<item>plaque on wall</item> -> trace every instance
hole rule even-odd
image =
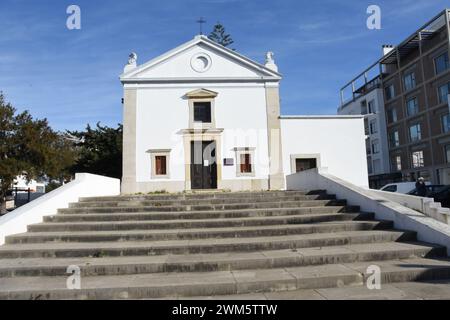
[[[223,162],[224,166],[233,166],[234,164],[234,159],[232,158],[224,158],[224,161]]]

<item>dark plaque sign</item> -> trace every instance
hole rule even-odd
[[[232,158],[224,158],[224,166],[233,166],[234,164],[234,159]]]

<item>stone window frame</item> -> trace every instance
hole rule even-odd
[[[295,174],[296,172],[296,160],[299,159],[316,159],[316,164],[317,168],[321,168],[321,154],[291,154],[290,159],[291,170],[291,174]]]
[[[236,177],[254,177],[256,176],[255,163],[255,152],[256,148],[254,147],[237,147],[232,150],[235,152],[236,162]],[[250,156],[251,172],[241,172],[241,155],[243,155],[244,154],[250,154]]]
[[[151,149],[146,152],[150,154],[151,166],[151,178],[152,180],[165,179],[170,179],[170,157],[171,149]],[[158,156],[165,156],[166,158],[166,174],[164,175],[160,175],[156,174],[156,157]]]
[[[215,104],[215,100],[219,93],[210,90],[204,89],[199,89],[188,93],[187,92],[186,96],[188,100],[189,108],[189,120],[188,129],[216,129]],[[210,103],[211,107],[211,123],[197,122],[194,121],[194,103],[198,102],[202,102],[202,103],[206,102]]]

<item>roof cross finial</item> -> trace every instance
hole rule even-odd
[[[202,17],[200,17],[199,20],[195,21],[199,24],[200,31],[200,35],[203,35],[203,23],[204,25],[207,21]]]

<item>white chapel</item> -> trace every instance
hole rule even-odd
[[[364,119],[360,116],[280,116],[280,101],[279,88],[282,77],[274,60],[274,53],[268,52],[262,65],[232,50],[226,48],[200,35],[176,48],[143,64],[138,65],[136,53],[132,53],[120,79],[124,87],[123,112],[124,137],[122,193],[127,194],[162,191],[175,192],[203,189],[233,190],[284,190],[286,176],[301,171],[319,167],[328,168],[328,172],[362,187],[368,186]]]

